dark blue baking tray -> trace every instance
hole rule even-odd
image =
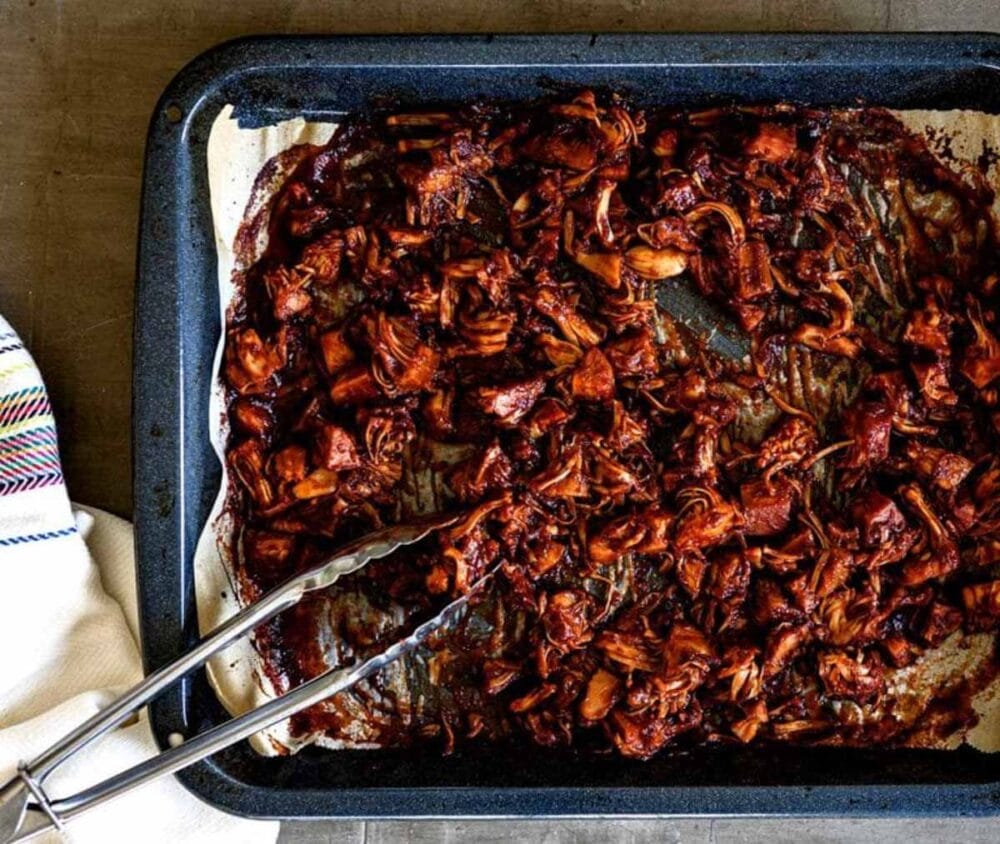
[[[146,156],[138,269],[134,378],[135,521],[142,640],[147,671],[171,660],[196,639],[196,619],[191,564],[195,543],[218,488],[219,470],[208,440],[208,402],[212,361],[219,335],[216,267],[207,186],[206,145],[211,124],[222,105],[233,103],[242,122],[260,125],[299,115],[329,119],[387,97],[414,103],[477,97],[529,98],[562,86],[596,86],[623,91],[639,102],[667,102],[690,106],[721,102],[791,100],[819,105],[873,104],[904,108],[969,108],[1000,114],[1000,37],[990,35],[710,35],[339,37],[263,37],[224,44],[192,61],[167,88],[152,118]],[[602,815],[979,815],[1000,813],[1000,755],[972,751],[722,748],[663,754],[647,763],[531,748],[468,747],[445,759],[434,751],[306,751],[292,758],[264,759],[242,743],[179,775],[184,784],[203,799],[237,814],[266,817],[567,816]],[[202,674],[197,674],[152,706],[152,726],[161,745],[173,731],[188,736],[225,718]]]

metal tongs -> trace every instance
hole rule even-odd
[[[312,569],[287,581],[216,628],[191,651],[155,672],[34,759],[19,765],[17,775],[0,788],[0,842],[17,842],[49,829],[61,829],[74,817],[158,777],[171,774],[256,733],[357,683],[417,647],[436,629],[450,622],[471,596],[493,573],[490,569],[470,590],[405,637],[374,657],[350,667],[329,670],[285,694],[248,713],[213,728],[72,796],[54,799],[45,792],[44,780],[59,764],[129,718],[171,684],[197,668],[232,641],[299,602],[306,593],[327,588],[343,576],[358,571],[370,561],[388,556],[400,547],[416,543],[434,531],[456,522],[458,515],[418,523],[393,526],[360,539]]]

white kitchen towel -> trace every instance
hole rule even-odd
[[[101,511],[71,506],[62,477],[55,427],[48,398],[38,370],[8,323],[0,316],[0,784],[12,776],[19,761],[30,759],[142,677],[136,614],[132,529],[129,523]],[[213,809],[186,791],[172,776],[153,783],[78,818],[68,826],[64,838],[81,844],[209,842],[273,842],[277,837],[278,823],[244,820]],[[45,783],[51,797],[69,794],[157,753],[145,715],[110,733],[58,768]],[[60,841],[60,835],[50,831],[35,840]]]

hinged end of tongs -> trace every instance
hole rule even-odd
[[[30,775],[25,764],[21,763],[15,776],[0,788],[0,841],[10,844],[24,840],[44,830],[54,828],[63,830],[62,820],[51,808],[51,804],[40,783]]]

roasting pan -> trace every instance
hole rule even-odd
[[[562,87],[597,86],[626,92],[638,102],[668,102],[688,106],[745,101],[789,100],[819,105],[877,104],[895,108],[971,109],[1000,114],[1000,37],[986,34],[908,35],[712,35],[634,35],[363,37],[262,37],[227,43],[193,60],[170,84],[152,115],[146,154],[139,251],[134,370],[135,521],[141,636],[146,670],[154,669],[187,649],[197,636],[192,560],[195,544],[218,489],[220,472],[209,441],[209,384],[219,334],[215,252],[207,183],[206,146],[212,120],[230,102],[244,125],[263,125],[299,115],[328,120],[387,98],[407,103],[487,97],[523,100]],[[408,817],[732,815],[980,815],[1000,813],[1000,756],[964,747],[956,751],[771,747],[699,749],[662,754],[647,762],[522,746],[468,746],[445,758],[437,751],[335,751],[308,749],[291,758],[262,758],[244,743],[179,774],[185,787],[224,810],[257,817]],[[193,734],[227,717],[201,673],[157,701],[150,712],[153,730],[162,746],[171,733]]]

